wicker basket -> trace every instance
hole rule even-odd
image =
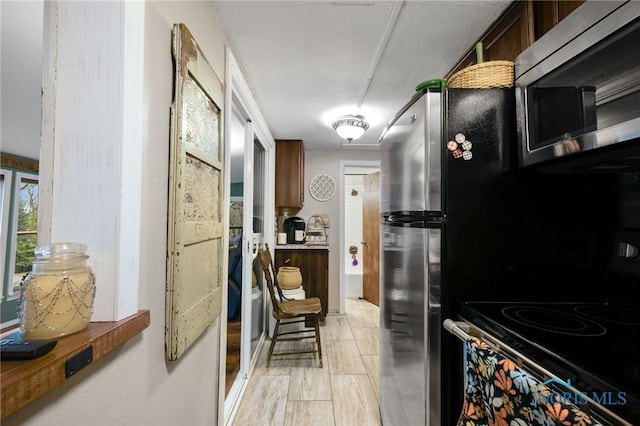
[[[512,61],[496,60],[476,64],[463,69],[455,73],[448,80],[446,85],[450,88],[490,88],[513,87],[514,83],[514,64]]]
[[[283,290],[291,290],[296,289],[301,286],[302,280],[302,276],[299,268],[297,267],[283,266],[278,269],[277,278],[278,283]]]

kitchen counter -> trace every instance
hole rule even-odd
[[[288,244],[286,245],[277,245],[274,251],[274,264],[276,271],[282,266],[294,266],[299,268],[303,278],[302,286],[305,292],[305,297],[319,297],[322,308],[322,313],[319,324],[324,325],[328,309],[328,271],[329,267],[328,262],[329,254],[328,245],[306,244]]]
[[[283,245],[276,245],[275,249],[292,249],[296,250],[301,249],[321,249],[328,250],[330,245],[326,244],[285,244]]]

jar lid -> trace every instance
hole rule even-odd
[[[61,243],[54,243],[47,245],[37,246],[34,251],[37,260],[46,259],[62,260],[82,257],[87,258],[89,257],[84,253],[87,249],[87,245],[79,243],[65,242]]]

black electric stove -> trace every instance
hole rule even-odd
[[[606,408],[634,425],[640,423],[640,308],[620,303],[510,302],[465,302],[461,307],[462,318],[491,334],[533,360],[564,381],[570,380],[575,388],[590,395],[594,395]]]

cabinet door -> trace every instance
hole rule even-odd
[[[498,19],[485,33],[480,40],[484,45],[484,61],[497,60],[507,60],[514,61],[517,56],[586,1],[584,0],[529,0],[513,2]],[[475,51],[473,47],[448,74],[447,78],[456,72],[477,62]]]
[[[533,43],[532,9],[529,2],[516,2],[516,6],[505,14],[504,18],[500,20],[497,24],[486,36],[483,41],[485,61],[500,60],[514,61],[518,55]]]
[[[274,258],[276,270],[282,266],[294,266],[299,267],[303,278],[302,285],[305,291],[306,297],[318,297],[322,305],[322,314],[321,323],[323,323],[327,313],[328,295],[328,249],[276,249]]]
[[[536,0],[532,2],[533,4],[533,10],[534,28],[535,40],[537,40],[566,17],[583,3],[584,3],[584,0],[565,0],[561,1],[555,0],[551,1],[547,0]]]
[[[276,140],[276,177],[275,204],[277,208],[291,209],[297,211],[303,206],[304,200],[304,148],[302,140]]]
[[[483,44],[484,52],[483,50],[484,61],[497,60],[507,60],[514,61],[519,54],[533,43],[532,8],[529,1],[517,1],[512,3],[480,39]],[[467,67],[477,63],[475,45],[447,75],[447,78],[456,72]]]

